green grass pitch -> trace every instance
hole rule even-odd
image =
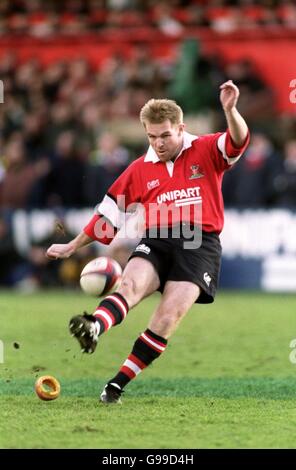
[[[296,335],[295,296],[271,294],[220,292],[213,305],[193,307],[171,340],[165,354],[126,388],[122,406],[105,406],[97,400],[104,384],[118,369],[129,353],[136,338],[145,329],[150,315],[159,300],[159,295],[152,296],[131,311],[123,324],[114,328],[102,337],[94,355],[81,355],[77,341],[69,336],[68,325],[69,317],[86,309],[91,312],[96,305],[96,301],[79,292],[42,292],[28,295],[5,291],[0,293],[1,307],[0,339],[4,345],[4,362],[0,364],[0,448],[119,448],[123,449],[224,448],[295,448],[296,404],[296,365],[289,361],[290,344]],[[53,402],[42,402],[35,394],[33,389],[36,378],[46,374],[54,375],[61,383],[61,396]]]

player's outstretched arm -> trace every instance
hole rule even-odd
[[[73,254],[80,248],[87,245],[94,240],[87,235],[83,231],[75,238],[68,243],[64,244],[54,244],[49,247],[46,253],[46,256],[51,259],[66,258],[70,257]]]
[[[78,250],[83,247],[94,241],[100,242],[104,244],[110,244],[114,237],[117,231],[117,229],[112,225],[110,221],[103,216],[99,214],[94,214],[90,221],[83,229],[79,235],[68,243],[64,244],[54,244],[49,247],[46,253],[46,256],[51,259],[68,258]]]
[[[232,140],[237,147],[242,146],[245,142],[247,138],[248,134],[248,127],[244,119],[238,111],[236,107],[239,96],[239,90],[237,86],[231,81],[233,80],[229,80],[220,86],[220,99],[225,115],[227,122],[230,135]]]
[[[117,204],[117,196],[125,200],[127,206],[133,202],[140,200],[140,193],[134,194],[131,190],[133,182],[136,178],[134,178],[133,164],[131,164],[112,185],[109,189],[103,200],[87,225],[83,229],[79,235],[68,243],[64,244],[54,244],[49,247],[45,255],[51,259],[65,258],[69,257],[82,247],[94,241],[96,241],[107,245],[111,243],[121,225],[119,220],[121,212]]]

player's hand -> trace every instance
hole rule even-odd
[[[68,258],[69,257],[73,254],[75,250],[72,244],[68,243],[66,244],[54,244],[49,247],[46,253],[46,256],[50,259]]]
[[[220,93],[220,100],[224,111],[229,111],[233,109],[236,105],[239,97],[239,90],[237,86],[231,81],[233,80],[228,80],[227,82],[223,83],[220,87],[221,92]]]

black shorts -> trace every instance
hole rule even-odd
[[[153,238],[144,236],[129,258],[140,257],[149,260],[155,268],[159,276],[160,282],[159,292],[163,292],[166,281],[188,281],[198,285],[201,289],[201,293],[196,302],[201,304],[212,303],[214,299],[219,280],[221,261],[221,246],[218,234],[214,233],[202,232],[202,244],[197,248],[184,249],[184,243],[185,239],[181,236],[178,238],[173,238],[169,232],[167,238],[161,238],[157,237]]]

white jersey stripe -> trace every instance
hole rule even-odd
[[[135,363],[128,359],[124,362],[123,366],[125,366],[132,370],[137,376],[142,370],[142,369],[135,364]]]
[[[226,133],[224,133],[218,138],[217,143],[218,147],[222,154],[224,159],[226,160],[229,165],[233,165],[236,161],[238,161],[242,154],[241,154],[236,157],[229,157],[226,152],[226,148],[225,144],[226,140]]]
[[[190,205],[197,204],[201,204],[202,202],[202,200],[197,200],[199,201],[192,201],[181,203],[179,201],[178,205],[176,202],[176,207],[180,207]]]
[[[157,349],[162,352],[163,351],[165,350],[165,347],[160,346],[160,345],[149,338],[145,335],[145,334],[144,332],[141,336],[148,342],[151,344]]]
[[[96,316],[100,315],[102,317],[107,321],[108,325],[108,329],[110,329],[111,328],[113,324],[111,318],[107,313],[100,309],[99,309],[95,311],[94,315]]]
[[[120,211],[116,203],[112,198],[107,195],[105,195],[102,201],[98,206],[97,209],[98,213],[108,218],[114,227],[119,228],[123,225],[125,221],[126,215],[125,213]]]
[[[200,196],[194,196],[196,197],[190,197],[181,199],[177,199],[176,198],[175,203],[185,202],[197,200],[201,200],[203,198]]]
[[[106,296],[104,300],[108,300],[109,299],[116,303],[120,308],[123,314],[124,318],[125,318],[127,314],[127,310],[126,307],[121,300],[117,297],[113,295]]]

